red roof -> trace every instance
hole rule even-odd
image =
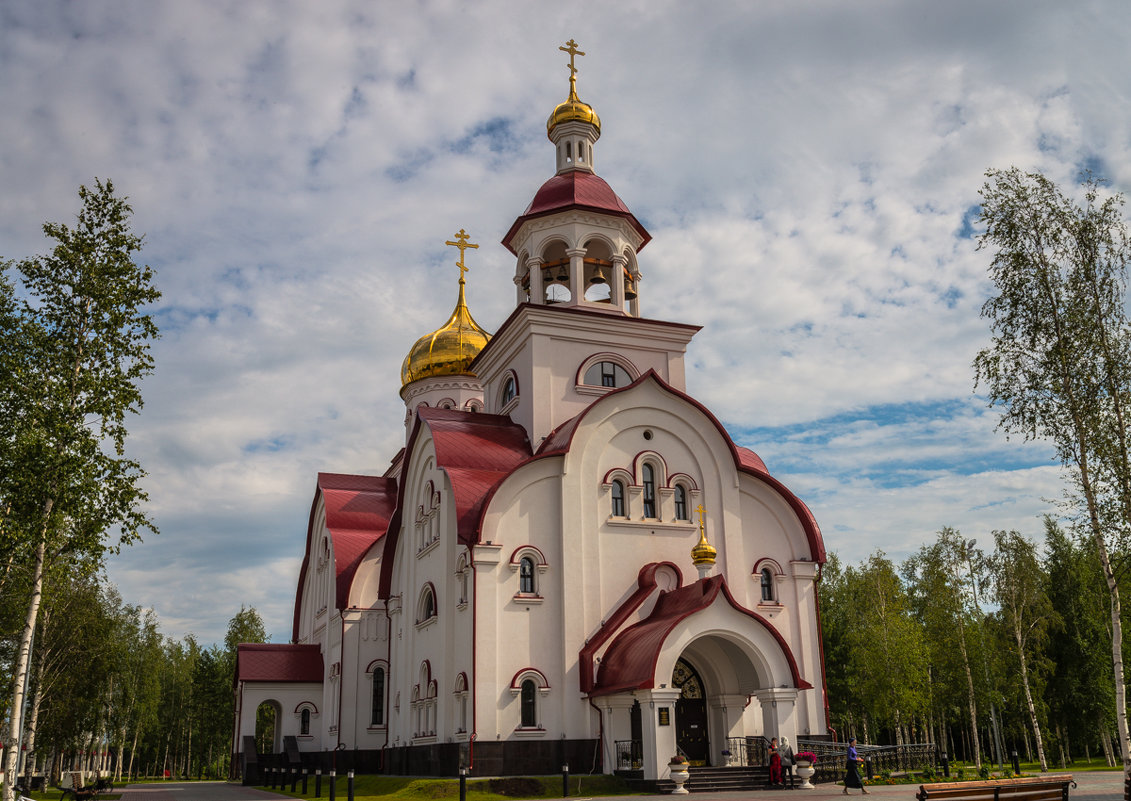
[[[716,575],[667,592],[661,592],[649,617],[621,632],[604,653],[596,683],[589,695],[596,696],[655,687],[655,670],[660,652],[667,637],[680,621],[712,605],[721,592],[729,605],[762,625],[774,636],[789,664],[795,688],[807,689],[812,686],[800,676],[795,660],[789,647],[779,632],[759,615],[738,605],[731,595],[722,576]]]
[[[520,228],[527,220],[571,209],[585,209],[624,218],[642,238],[641,250],[652,238],[625,204],[602,178],[586,170],[571,170],[554,176],[542,185],[526,210],[514,223],[501,242],[513,253],[512,240]]]
[[[519,465],[531,457],[531,447],[525,430],[505,416],[421,406],[406,451],[411,452],[416,438],[423,427],[427,427],[432,436],[437,468],[444,471],[451,485],[456,508],[457,534],[459,541],[469,546],[477,543],[482,512],[493,490]],[[386,598],[391,582],[393,562],[399,537],[400,519],[405,502],[404,497],[398,497],[398,513],[389,527],[390,535],[385,539],[379,597]]]
[[[242,643],[237,646],[236,681],[288,682],[323,682],[324,671],[322,656],[318,645],[297,644],[254,644]]]
[[[304,560],[300,572],[293,619],[293,639],[299,636],[299,616],[305,579],[307,575],[315,524],[314,517],[320,497],[325,507],[326,527],[332,539],[335,562],[335,602],[338,610],[346,607],[353,578],[365,554],[386,532],[395,508],[397,489],[395,478],[326,473],[318,473],[316,492],[311,509]]]

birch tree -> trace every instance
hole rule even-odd
[[[990,562],[993,599],[999,606],[1001,616],[1015,648],[1030,725],[1033,731],[1041,771],[1045,773],[1048,769],[1037,706],[1031,689],[1030,670],[1030,652],[1041,649],[1047,640],[1048,629],[1056,616],[1045,589],[1044,573],[1037,558],[1035,546],[1015,531],[994,531],[995,550]]]
[[[1120,194],[1103,196],[1101,183],[1089,177],[1083,184],[1081,203],[1066,196],[1045,176],[1013,169],[989,171],[982,191],[980,248],[994,250],[989,270],[997,293],[986,301],[981,314],[991,322],[992,342],[975,358],[976,385],[987,389],[990,404],[1001,409],[1000,427],[1007,433],[1051,442],[1069,480],[1081,527],[1089,533],[1108,588],[1116,723],[1124,770],[1131,766],[1123,661],[1123,642],[1119,589],[1111,558],[1112,549],[1125,541],[1131,525],[1131,454],[1127,415],[1131,392],[1131,346],[1124,306],[1124,285],[1130,253]]]
[[[4,405],[0,433],[6,469],[0,479],[0,493],[13,546],[29,554],[31,586],[17,652],[6,742],[17,743],[22,734],[25,678],[30,666],[31,644],[41,602],[45,567],[61,554],[78,553],[95,557],[140,537],[143,530],[156,530],[142,509],[146,496],[138,483],[143,474],[139,464],[125,456],[126,416],[141,409],[140,380],[153,369],[149,344],[157,335],[157,326],[143,308],[159,299],[151,270],[133,262],[142,240],[130,230],[131,207],[114,193],[112,182],[96,181],[94,188],[80,187],[81,210],[74,228],[60,223],[45,223],[43,231],[55,244],[50,254],[18,263],[26,298],[18,316],[18,328],[0,336],[15,339],[20,349],[14,358],[14,372],[4,376],[0,400]],[[13,746],[4,750],[5,775],[14,776],[18,751]],[[12,783],[4,785],[4,801],[15,798]]]

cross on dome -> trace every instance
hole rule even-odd
[[[464,273],[469,269],[464,263],[464,258],[465,250],[470,249],[478,249],[479,245],[468,242],[469,236],[463,228],[455,235],[455,241],[445,241],[446,245],[458,248],[460,252],[460,257],[456,264],[460,270],[460,284],[464,283]]]
[[[577,43],[571,38],[566,44],[566,46],[560,46],[559,50],[569,53],[570,57],[570,61],[568,67],[570,71],[570,91],[571,99],[576,98],[576,75],[578,71],[575,65],[575,57],[579,55],[583,57],[586,53],[577,49]]]

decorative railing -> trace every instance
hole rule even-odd
[[[866,760],[860,767],[861,774],[868,778],[886,773],[915,772],[938,765],[938,748],[933,744],[908,744],[896,746],[876,746],[857,743],[858,754]],[[796,751],[812,751],[818,757],[812,782],[829,782],[842,780],[845,772],[847,748],[846,744],[811,740],[798,740]]]
[[[641,770],[643,766],[643,743],[639,740],[614,741],[616,757],[616,770]]]
[[[743,767],[768,765],[769,747],[769,741],[761,736],[727,737],[724,755],[726,765]]]

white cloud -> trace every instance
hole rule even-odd
[[[572,35],[583,47],[578,91],[603,117],[597,168],[655,236],[641,258],[645,314],[704,325],[689,351],[689,388],[812,504],[832,548],[855,560],[877,546],[902,554],[948,523],[975,537],[992,528],[1029,528],[1060,484],[1041,447],[1005,444],[972,397],[971,359],[987,338],[978,311],[987,291],[985,261],[965,230],[985,169],[1016,164],[1070,182],[1081,165],[1096,164],[1122,189],[1131,184],[1131,63],[1121,39],[1131,13],[1126,3],[822,2],[695,5],[666,1],[567,4],[339,2],[99,3],[18,0],[0,9],[0,140],[0,256],[17,258],[42,251],[41,222],[72,218],[78,184],[107,176],[130,197],[164,296],[159,313],[164,334],[130,451],[144,463],[161,536],[127,550],[110,569],[128,601],[155,607],[167,631],[216,640],[241,603],[258,606],[276,640],[287,639],[297,564],[316,470],[381,472],[403,438],[398,367],[412,341],[444,320],[455,299],[455,275],[442,242],[463,226],[482,246],[470,260],[469,302],[480,324],[495,329],[513,307],[512,258],[497,242],[554,167],[544,119],[566,92],[566,57],[556,47]]]

